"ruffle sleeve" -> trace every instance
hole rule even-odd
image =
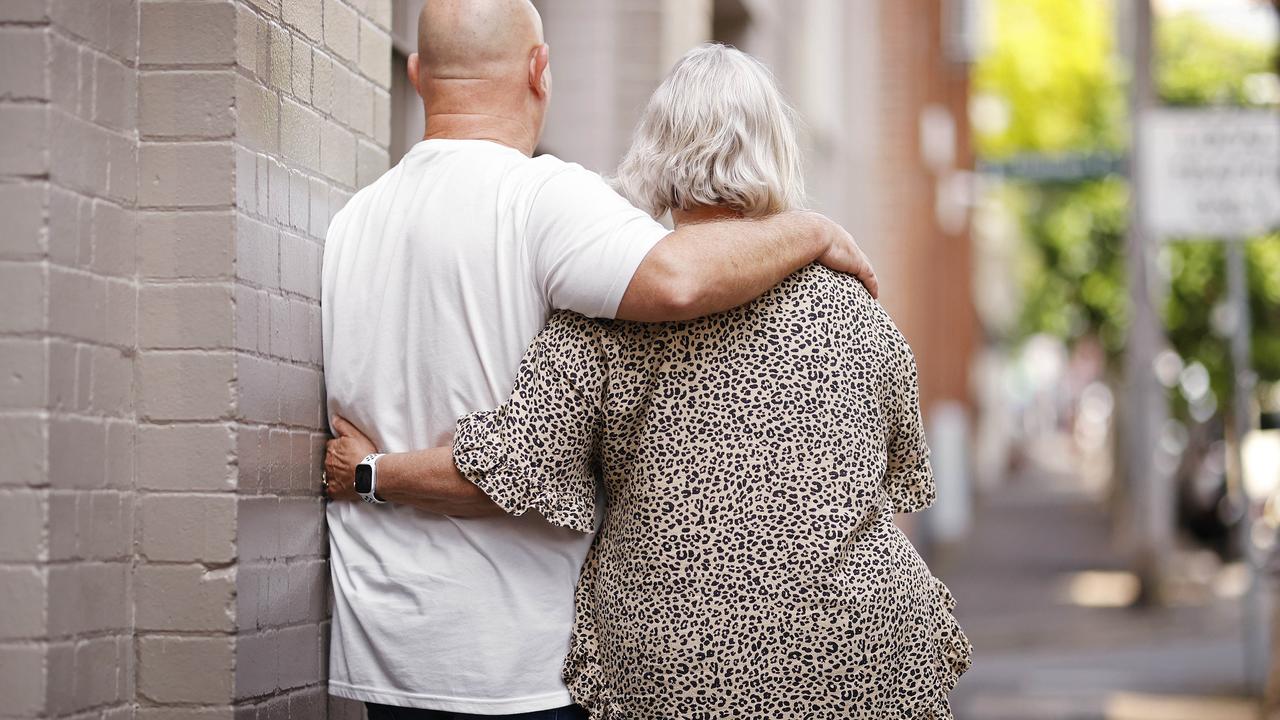
[[[518,516],[530,510],[536,511],[551,523],[581,532],[591,532],[596,524],[595,475],[577,471],[558,474],[545,472],[525,461],[519,446],[519,437],[513,440],[511,435],[520,433],[519,428],[511,428],[506,421],[509,416],[507,404],[497,409],[472,413],[458,419],[453,454],[455,464],[461,473],[483,491],[505,512]]]
[[[592,532],[596,523],[596,480],[598,473],[598,443],[601,430],[605,370],[602,356],[592,336],[597,329],[590,320],[570,313],[557,313],[531,345],[521,363],[510,399],[498,408],[464,415],[457,423],[453,449],[454,462],[458,470],[505,511],[516,516],[534,509],[551,523],[582,532]]]

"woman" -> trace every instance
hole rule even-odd
[[[856,280],[811,265],[753,303],[707,319],[659,325],[593,320],[566,312],[555,315],[528,350],[507,404],[460,419],[452,456],[457,469],[508,513],[539,512],[552,523],[598,535],[583,568],[576,597],[576,626],[563,675],[575,699],[595,718],[951,718],[947,696],[969,663],[969,644],[951,614],[953,600],[893,522],[893,514],[924,509],[934,497],[911,351],[893,323]],[[753,217],[789,209],[801,202],[801,173],[792,115],[764,67],[738,50],[712,44],[683,57],[653,96],[617,178],[623,193],[656,216],[670,210],[676,224],[730,216]],[[597,477],[606,497],[602,522],[597,512]]]

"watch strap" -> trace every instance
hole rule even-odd
[[[359,493],[364,502],[372,504],[384,504],[387,502],[377,496],[377,471],[376,469],[377,461],[385,454],[381,453],[370,453],[359,463],[370,466],[370,485],[369,492],[365,493]]]

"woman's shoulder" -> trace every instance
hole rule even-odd
[[[761,298],[763,302],[793,306],[802,299],[812,312],[826,317],[827,312],[838,313],[847,318],[852,317],[866,318],[877,317],[883,314],[883,309],[860,282],[854,277],[834,271],[816,262],[796,271],[771,291]]]
[[[869,340],[891,353],[899,352],[906,341],[888,312],[855,277],[834,271],[815,262],[795,272],[762,300],[771,300],[775,304],[802,311],[813,321],[820,322],[834,335],[853,335]]]
[[[862,300],[874,302],[874,299],[862,284],[855,277],[832,270],[816,261],[792,273],[779,287],[793,286],[797,288],[805,288],[820,289],[848,294]]]

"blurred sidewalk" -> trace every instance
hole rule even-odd
[[[964,546],[930,559],[932,565],[958,598],[957,614],[975,647],[975,661],[952,697],[957,720],[1251,720],[1256,717],[1255,704],[1245,698],[1245,673],[1239,600],[1218,598],[1205,581],[1187,589],[1178,607],[1147,609],[1121,608],[1137,588],[1109,544],[1109,525],[1103,505],[1069,490],[1024,482],[999,491],[976,505],[972,537]]]

